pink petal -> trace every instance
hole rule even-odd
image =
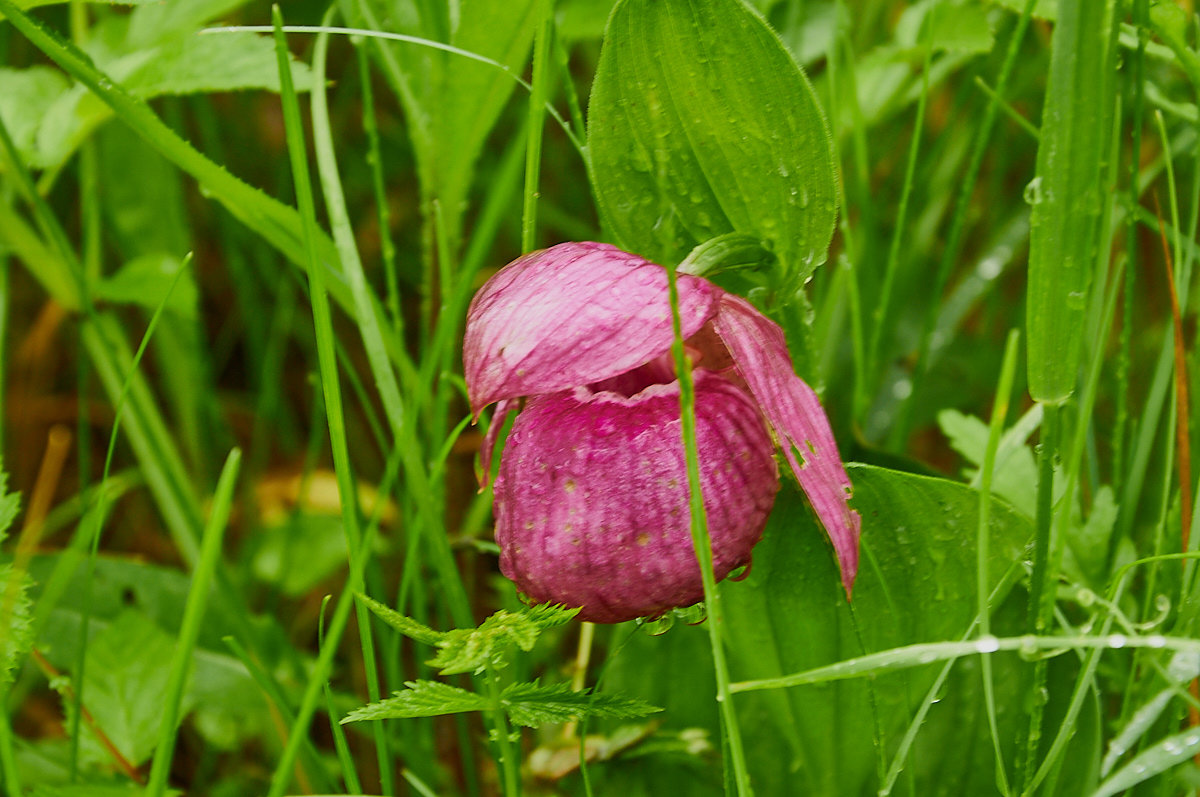
[[[673,339],[666,270],[660,266],[604,243],[564,243],[520,258],[497,273],[475,296],[468,311],[464,340],[464,369],[472,408],[476,413],[488,404],[501,399],[555,392],[617,376],[668,351]],[[685,338],[699,330],[715,311],[716,287],[705,280],[681,274],[678,279],[681,318]]]
[[[861,517],[847,504],[853,489],[841,461],[828,420],[814,391],[795,375],[782,330],[742,298],[723,292],[713,324],[780,441],[781,447],[794,473],[831,540],[840,565],[843,585],[849,597],[857,571]]]
[[[488,430],[483,439],[480,451],[480,472],[477,476],[481,491],[486,488],[491,478],[491,462],[500,433],[503,429],[508,415],[520,402],[516,399],[505,399],[500,401],[495,410]]]
[[[640,617],[655,617],[672,608],[692,605],[703,598],[702,582],[689,531],[688,484],[679,415],[679,384],[651,386],[631,398],[584,388],[530,398],[511,429],[495,485],[496,538],[501,548],[500,568],[531,600],[583,607],[579,618],[595,622],[619,622]],[[697,439],[701,466],[701,480],[718,580],[749,560],[752,548],[761,536],[779,485],[773,445],[756,403],[739,388],[713,373],[696,372]]]

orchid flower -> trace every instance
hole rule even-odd
[[[521,257],[498,272],[475,296],[468,311],[464,342],[465,375],[473,413],[499,401],[482,453],[484,480],[490,472],[491,453],[507,413],[519,409],[505,447],[495,485],[495,535],[501,550],[500,568],[530,600],[581,607],[580,619],[607,623],[657,615],[702,600],[702,581],[691,539],[687,475],[680,420],[680,388],[670,351],[674,338],[666,269],[604,243],[565,243]],[[857,571],[860,516],[848,507],[851,488],[827,419],[814,391],[795,375],[781,328],[743,299],[700,277],[680,273],[676,279],[682,333],[694,373],[697,448],[716,579],[750,563],[751,550],[761,536],[778,489],[776,442],[832,542],[848,597]]]

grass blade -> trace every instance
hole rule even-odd
[[[164,700],[159,742],[155,753],[146,791],[147,797],[161,797],[166,791],[167,779],[175,745],[183,691],[208,599],[209,592],[220,557],[223,534],[229,518],[234,491],[241,460],[241,451],[235,447],[228,455],[214,494],[211,512],[202,537],[200,557],[193,574],[179,636],[170,667],[170,675]]]

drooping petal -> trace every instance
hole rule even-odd
[[[848,505],[852,487],[843,465],[827,418],[815,392],[795,374],[782,330],[745,300],[723,292],[712,324],[732,356],[738,370],[776,433],[786,458],[832,542],[840,567],[843,585],[849,597],[857,573],[861,519]]]
[[[469,307],[464,337],[464,369],[472,408],[475,412],[500,399],[551,393],[617,376],[668,351],[673,337],[666,271],[660,266],[604,243],[564,243],[520,258],[497,273],[477,294]],[[705,280],[680,274],[678,284],[683,333],[687,337],[699,330],[715,310],[716,287]]]
[[[500,568],[530,599],[583,607],[579,618],[595,622],[616,622],[659,615],[673,607],[690,606],[703,598],[702,582],[689,531],[688,484],[680,427],[679,388],[677,383],[652,386],[632,397],[582,388],[528,399],[512,428],[495,485],[496,538],[501,548]],[[749,560],[751,549],[759,539],[779,485],[772,443],[754,400],[730,382],[707,372],[696,372],[697,440],[701,466],[701,482],[718,580]]]
[[[480,470],[478,477],[481,491],[486,488],[491,478],[491,471],[492,459],[499,436],[510,412],[514,410],[519,403],[519,399],[504,399],[499,402],[493,414],[492,421],[482,442],[480,452]]]

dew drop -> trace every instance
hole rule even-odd
[[[667,614],[657,618],[638,618],[635,622],[640,631],[651,636],[659,636],[669,631],[674,624],[674,615]]]
[[[1110,648],[1117,649],[1123,648],[1127,645],[1128,641],[1126,636],[1121,634],[1114,634],[1109,636],[1107,642]]]
[[[698,603],[691,606],[674,609],[672,613],[676,619],[688,625],[697,625],[703,623],[707,618],[707,614],[706,609],[703,603]]]
[[[1025,202],[1030,205],[1036,205],[1043,201],[1042,188],[1042,178],[1039,176],[1031,180],[1026,186],[1024,190],[1023,197]]]
[[[977,651],[981,653],[991,653],[999,650],[999,641],[995,636],[988,635],[980,637],[977,641],[975,646]]]

